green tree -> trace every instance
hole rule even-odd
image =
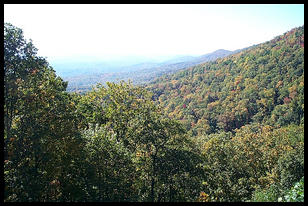
[[[5,24],[4,32],[5,74],[5,93],[4,118],[5,126],[4,130],[5,152],[5,201],[40,201],[63,200],[73,200],[74,195],[78,196],[77,192],[68,191],[70,186],[77,188],[78,182],[76,177],[79,172],[78,165],[82,156],[82,142],[78,129],[81,125],[76,113],[73,99],[69,94],[65,92],[67,84],[60,78],[56,76],[54,70],[50,67],[45,59],[37,56],[35,47],[30,43],[24,40],[21,29],[17,28],[10,24]],[[71,177],[74,173],[75,177]]]
[[[193,189],[183,191],[180,186],[188,182],[189,178],[187,176],[184,182],[181,175],[188,175],[197,169],[195,163],[198,162],[198,155],[194,153],[183,128],[178,122],[164,118],[159,109],[152,100],[152,94],[148,92],[140,87],[134,87],[130,83],[120,82],[119,84],[111,83],[107,83],[107,88],[100,85],[94,90],[82,97],[77,108],[84,113],[85,117],[89,126],[87,130],[91,130],[94,135],[99,135],[102,128],[104,132],[102,138],[112,138],[114,141],[123,146],[122,150],[125,151],[128,156],[132,157],[133,166],[137,175],[133,177],[128,175],[120,177],[118,181],[130,182],[135,189],[131,190],[137,192],[139,201],[163,201],[174,200],[178,197],[185,199],[193,193]],[[112,151],[105,150],[101,153],[102,161],[105,161],[103,153],[106,155]],[[132,195],[130,200],[135,200]],[[120,160],[114,160],[116,164]],[[168,191],[166,193],[166,186]]]

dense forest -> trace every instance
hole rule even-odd
[[[135,86],[130,82],[108,83],[104,86],[100,84],[86,94],[70,93],[66,91],[67,83],[60,78],[45,59],[37,55],[37,50],[31,42],[24,39],[23,30],[5,22],[4,27],[4,202],[11,202],[85,202],[118,201],[155,202],[176,202],[180,201],[199,202],[279,201],[283,202],[304,201],[304,26],[292,30],[272,40],[224,58],[198,65],[171,75],[163,76],[151,84],[144,86]]]
[[[278,126],[284,126],[293,123],[299,125],[304,119],[304,28],[302,27],[290,31],[285,34],[265,43],[253,47],[249,49],[222,59],[196,66],[175,74],[166,76],[156,80],[149,88],[154,92],[155,98],[165,110],[167,115],[171,118],[180,119],[187,129],[190,130],[193,136],[201,136],[222,131],[229,132],[251,123],[259,123]]]

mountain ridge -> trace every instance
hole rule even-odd
[[[86,74],[76,75],[68,77],[63,77],[64,81],[68,81],[68,86],[67,90],[71,92],[74,91],[80,92],[84,92],[88,91],[97,83],[101,83],[103,84],[108,81],[111,82],[116,82],[122,80],[126,81],[131,80],[135,84],[144,84],[149,82],[156,78],[161,76],[167,74],[199,64],[205,62],[214,60],[218,58],[224,57],[244,49],[241,49],[233,51],[223,50],[225,49],[220,49],[213,52],[195,57],[191,56],[182,56],[171,59],[160,63],[146,62],[128,66],[126,67],[122,67],[122,71],[110,72],[103,73],[101,72],[94,72],[91,74]]]

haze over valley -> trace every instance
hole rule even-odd
[[[220,49],[208,54],[197,56],[190,56],[178,55],[174,57],[163,57],[154,59],[135,57],[110,61],[101,61],[97,59],[79,61],[74,59],[70,60],[59,60],[51,63],[57,74],[62,77],[66,81],[68,81],[67,91],[72,92],[79,92],[83,93],[89,90],[98,83],[105,84],[107,81],[112,82],[118,82],[122,80],[127,81],[131,81],[135,84],[142,84],[147,83],[162,75],[174,72],[202,63],[215,60],[240,51],[240,50],[231,51]]]

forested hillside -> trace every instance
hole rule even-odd
[[[66,91],[67,83],[62,80],[44,58],[37,56],[37,50],[31,42],[24,39],[22,30],[6,22],[4,28],[4,202],[58,202],[147,201],[156,202],[197,201],[201,202],[268,201],[304,201],[304,27],[296,28],[273,40],[228,57],[196,66],[169,76],[165,76],[145,88],[123,82],[98,85],[92,90],[82,95]]]
[[[290,31],[285,34],[265,43],[258,45],[247,50],[216,61],[199,65],[175,74],[162,77],[148,87],[154,92],[155,96],[170,118],[175,118],[181,120],[194,136],[204,135],[222,131],[228,132],[250,123],[261,123],[278,126],[284,126],[292,123],[297,124],[304,121],[304,26]]]

